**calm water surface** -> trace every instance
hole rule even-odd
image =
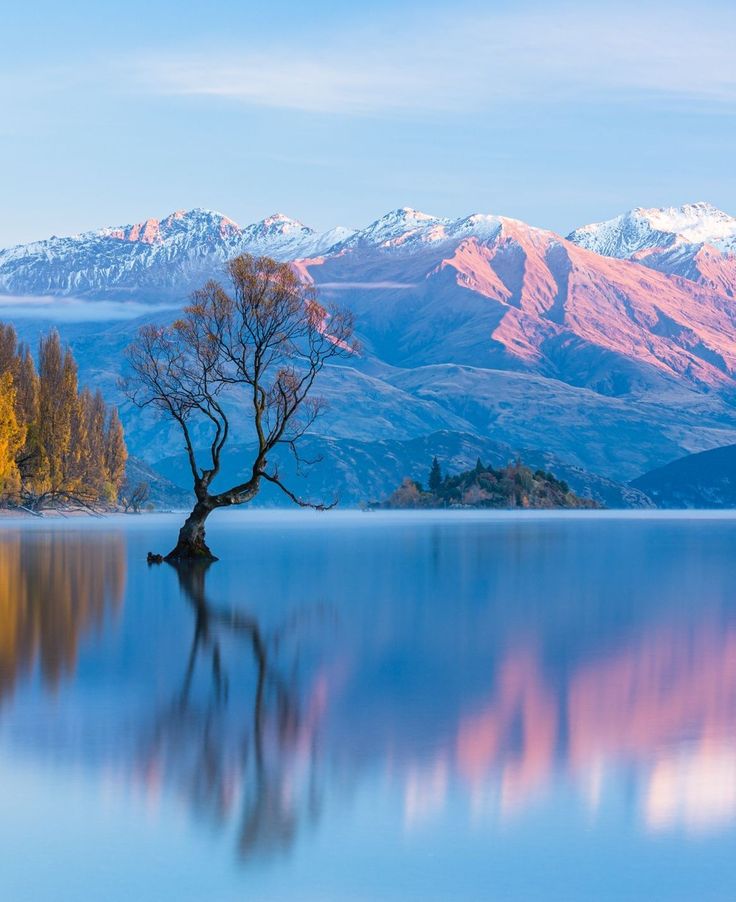
[[[253,514],[224,514],[213,522],[209,538],[222,560],[205,572],[146,566],[145,552],[170,546],[178,521],[167,516],[0,524],[0,898],[9,902],[245,900],[733,900],[736,891],[736,518],[588,515]]]

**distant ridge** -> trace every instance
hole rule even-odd
[[[507,217],[477,213],[455,219],[434,216],[409,207],[400,207],[358,230],[339,227],[320,232],[280,212],[243,227],[222,213],[207,209],[178,210],[160,219],[148,218],[137,223],[103,228],[71,236],[51,238],[0,250],[0,291],[14,295],[142,293],[153,290],[175,293],[190,289],[196,278],[234,255],[244,252],[267,254],[281,260],[305,259],[378,249],[387,253],[414,254],[430,248],[471,239],[484,243],[492,242],[502,231],[553,234]],[[580,227],[566,237],[570,243],[601,256],[636,261],[663,272],[696,281],[732,296],[736,288],[736,219],[704,201],[671,208],[636,208],[613,219]]]
[[[632,481],[631,486],[643,492],[653,499],[658,507],[675,508],[703,508],[736,509],[736,443],[683,457],[651,471]]]
[[[317,255],[350,236],[350,230],[339,228],[321,234],[294,219],[278,213],[242,228],[230,218],[218,212],[199,208],[187,211],[177,211],[159,220],[150,218],[136,224],[104,228],[64,238],[55,237],[0,251],[0,291],[21,295],[71,294],[80,295],[106,295],[123,292],[138,296],[156,291],[184,295],[203,274],[232,257],[245,251],[287,259]]]
[[[166,318],[208,277],[222,277],[224,261],[243,251],[289,260],[326,301],[352,309],[363,354],[323,373],[319,386],[330,407],[315,436],[337,442],[332,459],[350,466],[352,441],[359,441],[366,454],[383,455],[382,442],[414,441],[442,430],[499,441],[513,448],[544,448],[564,464],[621,483],[688,452],[736,442],[736,257],[727,241],[732,218],[707,204],[692,204],[670,210],[638,210],[598,227],[573,232],[569,239],[509,217],[478,213],[453,219],[398,206],[364,228],[317,231],[281,212],[244,227],[218,211],[198,209],[0,251],[0,295],[16,295],[12,314],[25,340],[37,341],[40,309],[52,311],[57,298],[71,297],[84,310],[112,297],[115,309],[132,300],[130,318],[110,316],[109,327],[98,316],[64,327],[87,378],[115,397],[123,352],[140,321],[133,317]],[[122,404],[132,452],[152,466],[179,453],[178,439],[148,414]],[[624,250],[620,233],[636,225]],[[613,244],[591,243],[602,232]],[[37,314],[24,322],[22,307]],[[37,295],[47,295],[43,305],[32,303]],[[250,440],[245,427],[237,442]],[[712,243],[691,244],[704,236]]]

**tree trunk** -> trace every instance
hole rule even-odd
[[[206,501],[197,501],[192,511],[181,528],[176,546],[164,559],[169,562],[202,561],[213,561],[217,560],[208,547],[205,540],[205,521],[214,507]]]

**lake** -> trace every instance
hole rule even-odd
[[[255,900],[702,900],[736,899],[736,514],[332,513],[242,511],[215,515],[207,536],[220,561],[206,570],[146,565],[146,552],[172,546],[179,520],[169,515],[0,523],[0,898],[9,902]]]

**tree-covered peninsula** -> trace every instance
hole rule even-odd
[[[556,478],[552,473],[539,469],[533,471],[518,459],[501,469],[483,465],[479,458],[474,468],[455,475],[443,475],[436,456],[432,463],[426,488],[419,482],[407,477],[385,501],[370,504],[370,509],[470,508],[477,509],[596,509],[600,507],[597,502],[574,494],[565,482]]]

